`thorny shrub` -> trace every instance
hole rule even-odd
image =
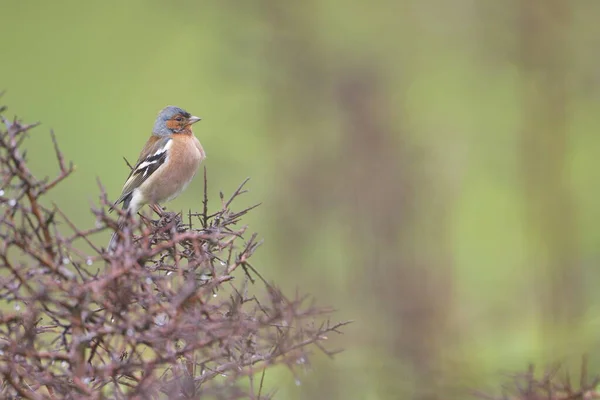
[[[586,355],[582,359],[578,380],[574,382],[569,373],[563,365],[557,364],[545,370],[541,376],[536,376],[534,364],[531,364],[526,372],[522,373],[512,374],[508,382],[502,385],[501,389],[502,395],[498,396],[481,392],[474,393],[475,397],[479,399],[492,400],[587,400],[600,399],[600,394],[597,389],[600,382],[600,377],[598,376],[591,378],[588,369],[588,361]]]
[[[294,375],[298,368],[307,368],[309,348],[315,347],[331,355],[322,342],[345,323],[329,324],[330,310],[316,307],[303,296],[288,298],[262,277],[249,260],[260,244],[256,234],[248,235],[240,220],[254,207],[233,211],[232,204],[244,191],[244,182],[228,200],[221,194],[219,211],[209,214],[204,170],[204,196],[200,212],[188,214],[185,223],[179,215],[157,209],[158,218],[130,217],[116,249],[110,253],[97,244],[107,236],[98,233],[118,230],[118,218],[126,218],[125,213],[107,214],[110,203],[101,189],[100,205],[93,210],[97,223],[92,229],[79,229],[71,220],[69,214],[47,200],[44,195],[71,175],[74,168],[66,163],[52,133],[59,173],[54,179],[38,179],[29,169],[23,143],[35,126],[1,118],[0,134],[0,398],[51,399],[150,399],[165,398],[264,399],[272,396],[263,389],[264,370],[275,365],[287,365]]]

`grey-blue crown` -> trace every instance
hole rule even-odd
[[[174,106],[167,106],[159,112],[153,128],[153,133],[160,136],[169,135],[173,133],[167,126],[166,122],[171,119],[177,114],[181,114],[185,117],[188,118],[192,115],[181,108]]]

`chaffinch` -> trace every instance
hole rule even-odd
[[[201,162],[205,157],[205,153],[199,141],[193,134],[191,125],[201,120],[182,109],[174,106],[168,106],[159,112],[153,128],[152,134],[142,150],[134,167],[131,171],[124,185],[121,195],[109,211],[122,202],[124,207],[131,216],[135,213],[145,204],[154,204],[174,199],[184,190],[191,181],[196,173]],[[108,245],[108,251],[113,250],[119,233],[115,231]]]

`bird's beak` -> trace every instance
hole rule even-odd
[[[193,124],[201,120],[201,118],[200,117],[192,116],[188,119],[188,124],[187,124],[188,126]]]

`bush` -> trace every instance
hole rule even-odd
[[[4,127],[0,128],[0,296],[3,300],[0,316],[0,398],[85,398],[98,399],[209,398],[222,399],[271,397],[262,387],[265,369],[280,364],[288,366],[293,373],[299,364],[308,363],[308,348],[314,346],[331,355],[323,346],[329,332],[337,332],[342,323],[332,325],[327,321],[330,310],[308,305],[305,296],[289,298],[262,277],[249,260],[260,244],[256,234],[249,235],[241,220],[253,207],[233,212],[233,203],[244,191],[245,180],[227,201],[221,194],[221,208],[209,215],[206,190],[207,178],[204,170],[205,193],[201,212],[188,214],[185,223],[179,214],[160,211],[155,221],[147,217],[129,218],[114,253],[108,253],[93,239],[99,232],[118,230],[118,218],[127,218],[124,214],[113,216],[105,212],[110,205],[103,190],[95,213],[97,224],[92,229],[79,229],[71,220],[68,213],[46,201],[45,195],[72,175],[72,165],[67,165],[53,135],[59,174],[53,179],[37,179],[29,169],[23,143],[34,126],[3,119]]]

